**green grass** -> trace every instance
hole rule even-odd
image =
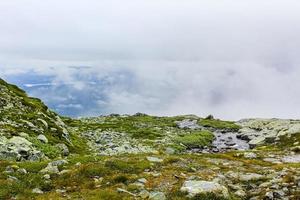
[[[212,142],[214,138],[214,136],[211,132],[207,131],[198,131],[200,132],[195,132],[188,134],[176,137],[175,139],[175,143],[182,144],[188,148],[198,148],[206,146],[209,146]]]
[[[134,116],[122,117],[108,116],[103,118],[104,122],[95,122],[93,118],[86,120],[75,120],[68,118],[64,118],[65,123],[72,127],[77,127],[79,128],[78,132],[82,132],[99,129],[99,130],[106,131],[122,132],[127,133],[132,137],[138,139],[145,139],[154,140],[163,137],[163,132],[172,128],[176,128],[176,122],[185,118],[183,116],[173,117],[159,117],[144,115],[146,116]]]
[[[150,164],[148,161],[144,160],[131,160],[123,161],[125,160],[113,159],[115,160],[110,160],[105,163],[105,167],[106,167],[112,170],[116,170],[125,173],[132,173],[130,174],[136,173],[140,173],[144,171],[146,169],[150,168]]]
[[[224,121],[216,119],[202,119],[199,121],[199,125],[206,127],[217,129],[219,129],[231,131],[238,131],[241,127],[234,122],[230,121]]]

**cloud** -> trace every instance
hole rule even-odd
[[[94,115],[113,112],[124,113],[144,112],[160,115],[173,115],[191,113],[202,115],[214,114],[219,117],[230,119],[237,119],[245,117],[265,117],[300,118],[299,114],[295,113],[295,108],[299,106],[300,91],[297,87],[299,83],[300,70],[299,66],[300,40],[299,14],[300,2],[295,0],[253,1],[216,0],[206,1],[199,0],[183,1],[176,0],[148,1],[129,0],[125,2],[120,0],[101,1],[91,0],[82,1],[60,0],[47,1],[29,0],[20,1],[13,0],[0,2],[0,75],[19,84],[26,84],[32,88],[24,88],[34,95],[42,98],[54,109],[58,109],[58,105],[82,105],[84,109],[79,109],[74,113],[71,108],[64,108],[61,113],[75,115]],[[46,76],[45,81],[34,80],[33,76],[41,78]]]

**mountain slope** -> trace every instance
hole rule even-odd
[[[24,91],[20,90],[17,86],[11,85],[0,79],[0,199],[94,199],[113,200],[126,199],[174,200],[203,199],[211,200],[264,199],[300,199],[300,120],[260,119],[250,119],[234,122],[215,119],[211,116],[204,118],[192,115],[169,117],[159,117],[138,113],[134,115],[119,115],[115,114],[90,118],[73,119],[59,116],[50,110],[39,99],[28,97]]]
[[[39,99],[28,97],[25,92],[18,88],[17,86],[6,83],[4,80],[0,79],[0,145],[1,143],[0,152],[0,158],[23,160],[25,159],[32,160],[37,160],[42,158],[44,153],[49,156],[55,156],[60,149],[53,146],[56,144],[70,144],[70,137],[68,132],[64,123],[58,115],[48,109]]]

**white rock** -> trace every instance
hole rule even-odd
[[[32,191],[32,193],[37,194],[43,194],[44,193],[41,189],[37,188],[34,188]]]
[[[180,190],[183,192],[187,192],[189,197],[193,197],[197,195],[197,194],[201,194],[214,193],[214,194],[222,196],[226,198],[229,196],[228,189],[224,186],[220,185],[219,183],[206,181],[199,181],[191,180],[184,182],[184,183]]]
[[[163,162],[163,159],[158,158],[156,157],[152,157],[148,156],[147,159],[147,160],[151,162],[158,163]]]
[[[46,136],[42,134],[41,134],[37,136],[37,139],[44,143],[48,143],[48,140]]]

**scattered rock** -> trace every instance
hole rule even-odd
[[[40,171],[41,173],[50,174],[55,174],[59,173],[58,165],[59,166],[69,163],[65,160],[57,160],[49,163],[48,163],[47,167],[43,169]]]
[[[185,119],[185,120],[177,122],[176,123],[179,128],[184,129],[191,129],[193,130],[202,128],[197,124],[197,120]]]

